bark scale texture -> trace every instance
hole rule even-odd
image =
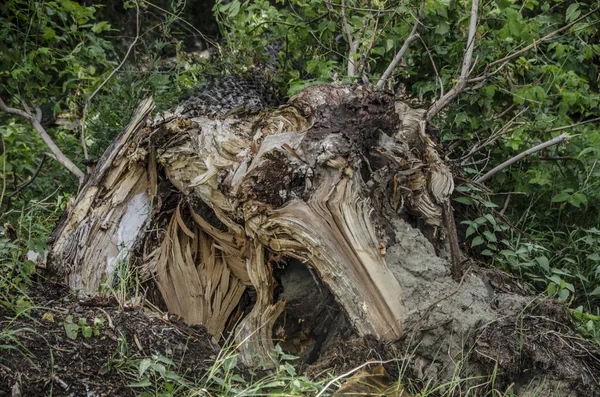
[[[142,278],[156,284],[166,307],[189,323],[202,324],[217,338],[233,332],[243,360],[249,364],[268,361],[274,349],[274,333],[302,354],[310,350],[312,354],[333,337],[336,325],[326,326],[320,335],[295,323],[302,330],[291,335],[292,325],[280,322],[293,311],[292,277],[276,275],[301,265],[310,269],[302,279],[312,278],[333,296],[354,336],[373,335],[381,341],[398,343],[411,358],[416,376],[451,379],[457,361],[470,362],[463,369],[470,374],[492,373],[497,365],[508,372],[516,370],[497,359],[502,347],[489,346],[501,321],[530,313],[536,319],[541,304],[529,297],[494,290],[493,276],[468,271],[459,280],[453,280],[442,210],[451,211],[448,201],[454,187],[451,173],[440,157],[439,150],[426,131],[425,110],[413,109],[388,94],[361,85],[316,85],[308,88],[277,109],[265,110],[268,104],[253,100],[249,108],[193,110],[193,101],[144,124],[152,107],[151,100],[141,104],[132,122],[104,156],[53,237],[52,266],[72,287],[90,295],[115,282],[123,263],[135,268]],[[595,382],[593,352],[580,359],[591,369],[586,373],[550,373],[588,388]],[[475,346],[481,349],[467,360],[463,355]],[[320,287],[298,301],[314,299]],[[304,317],[294,317],[298,324],[312,316],[306,312]],[[509,356],[521,355],[527,346]]]

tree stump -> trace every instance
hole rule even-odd
[[[498,374],[498,380],[518,377],[523,384],[545,376],[587,392],[597,392],[600,355],[572,332],[568,314],[561,305],[503,290],[500,273],[487,271],[453,273],[452,230],[446,227],[453,212],[448,201],[454,187],[451,171],[441,159],[440,150],[427,131],[424,110],[414,109],[387,93],[363,85],[313,85],[274,110],[257,101],[202,112],[189,101],[151,120],[152,100],[142,102],[130,124],[107,151],[53,235],[52,270],[80,293],[94,294],[120,277],[118,270],[123,263],[147,283],[158,286],[160,303],[190,324],[203,324],[216,339],[233,334],[246,364],[269,363],[276,342],[311,361],[334,339],[371,335],[384,342],[399,345],[412,359],[412,372],[425,378],[451,379],[459,361],[466,375]],[[525,330],[519,327],[532,322],[539,328]],[[560,365],[568,351],[571,366]]]

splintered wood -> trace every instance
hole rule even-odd
[[[279,109],[257,113],[227,115],[221,118],[197,117],[154,124],[153,130],[143,128],[139,120],[117,140],[118,144],[108,150],[105,159],[76,202],[53,250],[58,265],[71,285],[92,294],[99,289],[102,278],[110,278],[114,268],[106,264],[109,256],[126,260],[134,244],[129,236],[125,246],[118,232],[133,197],[142,193],[146,199],[144,226],[133,230],[137,246],[145,247],[140,270],[155,281],[169,310],[191,324],[203,324],[214,337],[221,337],[230,323],[237,323],[235,337],[245,362],[264,361],[274,351],[273,325],[285,308],[285,302],[275,298],[276,281],[268,257],[273,254],[298,259],[313,269],[344,310],[349,321],[360,335],[372,334],[385,341],[402,337],[407,311],[403,303],[404,291],[387,265],[384,244],[374,216],[369,190],[379,190],[394,212],[405,207],[435,227],[440,225],[443,203],[453,189],[451,177],[422,128],[423,113],[398,104],[390,97],[363,86],[311,86]],[[233,314],[243,294],[250,287],[256,298],[251,310],[242,319]],[[177,205],[168,208],[166,196],[178,191]],[[369,161],[387,164],[375,174]],[[158,218],[169,220],[160,227],[151,224]],[[195,201],[201,201],[207,210],[196,210]]]

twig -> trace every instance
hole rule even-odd
[[[497,166],[480,178],[476,180],[478,183],[482,183],[488,180],[492,176],[507,167],[536,152],[559,143],[566,140],[570,138],[570,134],[565,133],[561,135],[543,143],[527,150]]]
[[[430,121],[458,95],[460,94],[466,85],[471,66],[472,57],[474,46],[475,35],[477,28],[478,12],[479,0],[472,0],[472,4],[466,50],[463,60],[461,73],[455,85],[442,97],[435,102],[428,110],[426,116],[426,120]]]
[[[476,153],[485,147],[495,142],[499,138],[506,133],[512,131],[508,129],[522,113],[523,114],[528,108],[524,108],[519,112],[505,124],[496,132],[491,135],[486,141],[480,144],[475,146],[464,156],[460,159],[461,165],[465,165],[466,161],[470,158]]]
[[[137,1],[133,1],[136,7],[136,35],[133,41],[130,45],[124,57],[121,62],[109,75],[96,89],[87,99],[84,106],[82,119],[81,122],[81,131],[80,138],[85,160],[89,158],[88,154],[87,147],[85,140],[85,127],[88,108],[91,101],[94,97],[105,85],[124,64],[140,36],[140,15],[139,6]]]
[[[506,196],[503,206],[499,213],[502,215],[504,215],[508,207],[511,197],[511,193],[509,192]]]
[[[566,25],[556,30],[533,42],[529,45],[518,51],[506,56],[487,65],[481,75],[475,78],[468,80],[468,83],[473,83],[485,81],[500,71],[511,61],[525,52],[539,45],[539,44],[548,40],[557,34],[562,32],[568,29],[577,23],[598,11],[600,7],[596,7],[596,8]],[[497,65],[501,65],[491,73],[490,69]]]
[[[380,364],[378,365],[386,364],[392,362],[398,361],[396,358],[391,360],[381,361],[368,361],[362,364],[343,374],[336,377],[326,384],[321,391],[314,397],[319,397],[332,385],[336,382],[346,377],[351,375],[366,366],[374,364]]]
[[[189,27],[195,32],[202,37],[203,41],[204,39],[206,43],[209,43],[215,47],[218,47],[218,44],[214,41],[210,39],[199,30],[192,24],[178,15],[156,5],[149,1],[145,0],[139,0],[144,3],[161,11],[170,16],[182,22]],[[137,2],[136,5],[137,8]]]
[[[38,166],[29,180],[26,181],[20,185],[15,189],[15,191],[6,196],[8,199],[7,204],[8,202],[7,206],[10,206],[10,200],[17,194],[28,186],[36,179],[44,164],[46,159],[49,156],[45,153],[42,153],[42,158]],[[0,202],[1,204],[1,199]]]
[[[586,124],[598,121],[600,121],[600,117],[580,122],[564,126],[558,127],[549,130],[545,130],[542,132],[555,132],[567,129],[575,128],[575,127]]]
[[[22,110],[8,107],[0,97],[0,109],[4,111],[5,113],[17,115],[29,121],[30,123],[38,133],[49,148],[58,162],[66,168],[78,178],[80,183],[83,181],[85,175],[60,149],[54,142],[37,119],[32,114]]]
[[[335,3],[331,1],[325,0],[324,3],[329,6],[332,6],[339,7],[351,10],[360,11],[379,13],[394,13],[397,11],[394,9],[383,9],[365,8],[355,7],[346,5],[343,3],[341,4]]]
[[[418,34],[418,38],[422,44],[426,51],[428,55],[433,68],[437,78],[438,82],[440,85],[440,98],[444,96],[444,91],[443,82],[440,76],[436,66],[435,62],[429,49],[422,37]]]
[[[389,65],[379,80],[376,86],[378,88],[382,88],[390,76],[397,65],[401,60],[408,49],[411,43],[417,39],[419,35],[417,31],[421,21],[420,21],[424,7],[426,1],[422,1],[416,19],[415,23],[409,35],[402,46]]]

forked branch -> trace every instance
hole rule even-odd
[[[501,171],[509,166],[534,153],[559,143],[566,140],[570,138],[570,134],[564,133],[559,136],[527,150],[497,166],[480,178],[475,181],[481,183],[485,182],[495,174]]]
[[[529,45],[521,49],[498,60],[494,61],[487,65],[481,75],[472,79],[468,80],[468,83],[479,83],[484,81],[496,74],[506,66],[513,60],[531,49],[548,40],[554,36],[570,28],[577,23],[600,10],[600,6],[596,8],[580,17],[568,24],[546,35],[539,39],[534,41]],[[490,72],[491,68],[498,66],[494,71]]]
[[[6,113],[19,116],[27,120],[34,128],[48,147],[58,162],[66,168],[77,177],[80,183],[83,181],[85,175],[59,148],[48,134],[38,120],[42,118],[37,116],[41,116],[41,111],[36,110],[37,114],[36,117],[29,112],[14,108],[8,107],[0,97],[0,109]]]
[[[424,7],[425,2],[422,0],[419,11],[417,15],[415,23],[409,35],[402,46],[389,65],[379,80],[376,86],[378,88],[382,88],[391,75],[393,71],[404,56],[409,47],[411,43],[419,38],[418,29],[421,22],[421,18]]]
[[[474,47],[475,35],[477,27],[479,0],[473,0],[472,5],[470,19],[468,36],[466,50],[463,60],[461,73],[457,81],[450,91],[449,91],[434,103],[427,112],[425,120],[430,121],[458,95],[462,92],[465,87],[470,70],[472,61],[472,56]]]

